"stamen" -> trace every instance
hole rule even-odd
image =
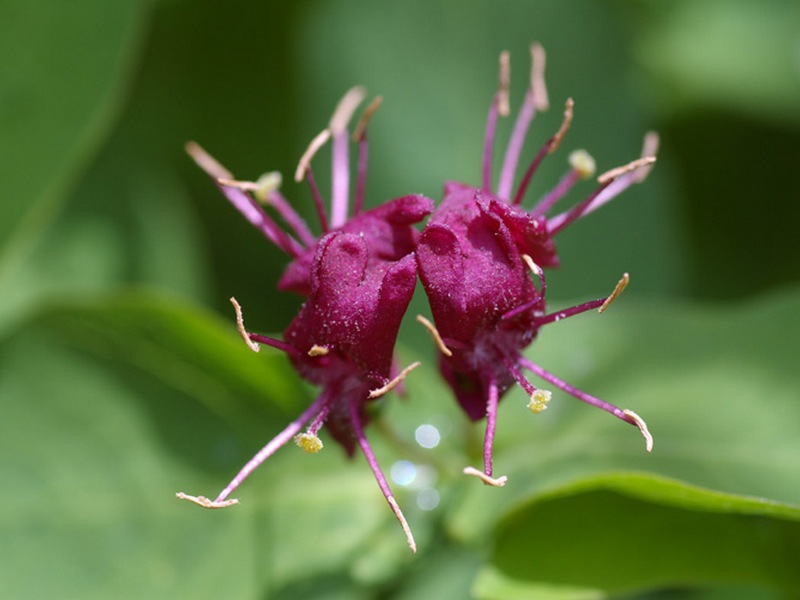
[[[399,374],[386,384],[379,388],[370,391],[369,396],[370,399],[374,399],[384,395],[392,390],[404,380],[409,373],[421,365],[422,364],[418,361],[411,364],[400,372]]]
[[[567,132],[572,122],[574,113],[574,102],[572,98],[568,98],[565,105],[564,115],[559,129],[548,143],[548,153],[552,154],[556,151]]]
[[[580,216],[584,216],[596,210],[610,201],[629,187],[644,180],[653,168],[652,163],[655,159],[655,155],[658,145],[658,135],[650,131],[645,137],[641,157],[652,162],[648,164],[640,165],[633,170],[623,174],[616,174],[616,178],[603,184],[586,200],[580,206]],[[559,215],[550,221],[550,225],[564,219],[568,215]],[[613,168],[607,175],[615,175]],[[560,224],[559,228],[563,228],[564,224]]]
[[[349,158],[349,140],[347,134],[347,127],[356,109],[365,97],[365,90],[361,87],[354,87],[347,92],[337,106],[329,124],[329,128],[333,137],[331,188],[332,186],[330,221],[333,228],[341,227],[347,219],[349,199],[349,183],[350,179]]]
[[[209,154],[197,143],[193,141],[190,141],[185,144],[185,150],[200,168],[206,172],[210,176],[215,179],[225,178],[229,179],[233,178],[233,174],[223,166]]]
[[[280,188],[282,181],[282,177],[279,172],[274,171],[262,174],[256,182],[244,181],[240,181],[228,178],[217,178],[218,183],[224,186],[233,187],[245,191],[252,192],[258,201],[263,204],[269,204],[269,194]]]
[[[214,509],[221,508],[225,508],[239,503],[239,499],[233,499],[221,501],[213,501],[203,496],[194,496],[188,495],[182,492],[178,492],[175,496],[179,499],[187,500],[196,504],[204,508]]]
[[[603,184],[609,183],[614,180],[628,173],[646,166],[651,165],[656,162],[656,158],[653,156],[647,156],[635,160],[625,165],[607,171],[598,177],[598,183]]]
[[[641,156],[644,157],[655,157],[657,153],[660,141],[657,132],[651,131],[646,133],[644,140]],[[639,169],[634,175],[635,182],[638,183],[642,182],[649,174],[653,167],[646,167],[648,168]]]
[[[572,119],[574,103],[570,97],[565,104],[564,116],[558,131],[550,138],[547,141],[534,158],[525,173],[513,200],[514,205],[520,204],[524,196],[528,186],[532,178],[545,156],[553,151],[557,148],[570,126]]]
[[[347,126],[351,119],[353,114],[366,95],[365,89],[361,86],[355,86],[346,92],[337,105],[329,122],[329,127],[330,133],[334,136],[346,130]]]
[[[452,351],[447,347],[433,323],[421,315],[417,315],[416,320],[426,328],[432,337],[439,351],[445,356],[450,357],[453,355]]]
[[[308,356],[311,357],[326,356],[330,351],[330,349],[324,346],[314,344],[308,351]]]
[[[363,209],[365,194],[366,177],[368,161],[368,145],[366,131],[367,124],[374,113],[382,103],[382,97],[378,96],[368,105],[361,117],[357,125],[352,138],[359,143],[359,152],[357,170],[357,181],[353,209],[353,213],[356,215],[361,213]]]
[[[222,508],[239,503],[236,499],[225,500],[253,471],[297,433],[309,419],[330,401],[331,393],[323,392],[321,396],[305,411],[296,420],[291,423],[280,433],[271,440],[252,458],[244,466],[230,482],[220,493],[216,499],[212,501],[202,496],[191,496],[181,493],[176,494],[178,498],[186,499],[206,508]]]
[[[500,54],[499,63],[499,84],[498,89],[490,105],[485,134],[483,160],[483,189],[491,193],[492,187],[492,167],[493,151],[498,115],[506,116],[509,112],[508,93],[510,74],[509,52],[505,51]]]
[[[463,468],[463,473],[466,475],[474,476],[482,480],[484,484],[496,487],[503,487],[507,481],[507,476],[502,476],[498,478],[494,478],[481,471],[470,466]]]
[[[545,410],[550,400],[552,393],[546,390],[540,390],[536,388],[528,381],[517,367],[515,363],[509,359],[504,359],[503,362],[511,375],[521,386],[529,396],[530,400],[527,406],[531,411],[537,414]]]
[[[241,308],[235,298],[231,296],[230,300],[234,307],[236,315],[237,325],[238,332],[250,349],[256,352],[260,351],[259,343],[264,344],[287,353],[293,356],[299,356],[300,352],[294,347],[284,341],[253,333],[247,332],[244,326],[243,318]]]
[[[309,164],[306,173],[306,179],[312,194],[313,199],[320,223],[323,234],[329,232],[329,225],[322,198],[311,168]]]
[[[496,431],[497,414],[499,399],[499,392],[497,382],[491,377],[488,382],[487,406],[486,411],[486,426],[484,442],[484,472],[487,477],[491,478],[493,473],[493,443]],[[501,477],[504,485],[506,479]]]
[[[250,349],[255,352],[260,352],[260,346],[250,339],[250,335],[246,330],[244,325],[242,309],[235,297],[229,299],[233,306],[235,311],[237,325],[237,329],[240,335]]]
[[[644,438],[646,443],[646,451],[651,453],[653,446],[653,438],[644,420],[637,414],[629,409],[625,409],[622,413],[631,419],[628,421],[637,426]]]
[[[324,446],[320,438],[314,434],[309,432],[305,432],[296,435],[293,439],[297,446],[301,448],[306,452],[312,454],[318,453]]]
[[[586,150],[578,149],[569,154],[568,161],[573,170],[583,179],[587,179],[593,175],[596,169],[596,164],[594,159]]]
[[[537,110],[546,110],[548,106],[547,94],[544,82],[544,49],[539,45],[534,43],[531,47],[531,74],[530,85],[524,99],[517,118],[506,150],[497,191],[497,196],[504,199],[509,199],[511,192],[519,158],[522,151],[528,130]]]
[[[548,110],[549,106],[549,101],[544,76],[546,60],[546,54],[542,45],[535,41],[530,47],[531,59],[531,89],[533,92],[533,103],[536,109],[542,111]]]
[[[526,358],[523,355],[518,358],[520,364],[531,371],[544,380],[549,382],[567,393],[580,400],[605,411],[628,423],[637,426],[645,439],[646,444],[646,448],[649,453],[652,450],[653,440],[643,419],[631,410],[623,410],[611,404],[584,392],[567,383]]]
[[[408,544],[412,552],[416,553],[416,544],[407,521],[398,504],[394,498],[385,476],[381,470],[373,451],[363,431],[359,414],[359,405],[360,399],[354,398],[350,403],[349,408],[351,424],[357,440],[374,475],[383,494],[396,518],[399,522],[406,536]]]
[[[362,141],[366,133],[367,126],[369,121],[381,105],[383,101],[383,96],[376,96],[373,100],[365,109],[354,130],[352,137],[353,142],[357,142]]]
[[[610,305],[624,290],[627,286],[630,280],[628,273],[624,273],[621,279],[620,279],[612,292],[598,309],[598,313],[603,313]]]
[[[533,413],[538,414],[547,409],[552,396],[551,392],[547,390],[537,389],[530,397],[530,401],[527,406]]]
[[[311,142],[301,157],[295,172],[295,181],[300,182],[306,175],[311,161],[316,153],[331,137],[331,133],[329,129],[325,129],[316,136]]]

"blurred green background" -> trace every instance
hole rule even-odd
[[[290,3],[194,0],[0,1],[0,416],[0,596],[7,598],[209,597],[262,598],[751,598],[796,597],[800,587],[791,559],[800,548],[800,374],[800,286],[800,5],[795,1],[426,1],[308,0]],[[469,427],[436,377],[430,340],[410,318],[401,334],[400,359],[426,362],[411,378],[406,400],[390,399],[369,432],[385,470],[408,459],[417,477],[395,484],[421,548],[412,558],[362,458],[348,462],[334,445],[313,460],[287,447],[241,488],[242,506],[212,514],[173,500],[176,490],[210,495],[314,397],[275,352],[248,353],[236,337],[228,297],[239,298],[251,329],[279,333],[297,312],[299,298],[274,291],[286,259],[236,213],[182,150],[194,138],[244,180],[274,169],[284,173],[283,192],[302,213],[313,217],[310,193],[289,176],[347,88],[360,83],[385,102],[370,124],[369,205],[414,191],[439,199],[445,179],[478,184],[485,116],[495,87],[497,54],[511,50],[513,108],[527,85],[529,43],[536,39],[545,46],[551,111],[537,116],[525,152],[529,159],[559,125],[563,100],[575,98],[575,119],[561,152],[545,161],[530,189],[533,198],[549,189],[564,170],[568,150],[588,148],[602,171],[638,157],[644,132],[657,129],[663,145],[650,179],[558,236],[562,268],[547,277],[553,306],[606,294],[624,270],[633,282],[613,311],[549,327],[529,356],[578,386],[645,415],[657,439],[652,457],[628,427],[565,398],[541,417],[516,419],[523,394],[511,393],[501,406],[496,467],[511,478],[506,489],[486,489],[457,475],[465,464],[476,463],[483,427]],[[443,441],[430,451],[414,443],[414,430],[422,423],[436,424]],[[328,189],[327,150],[314,163],[323,191]],[[439,499],[433,510],[418,501],[424,492]],[[421,296],[408,313],[428,314]],[[572,201],[592,190],[585,182]],[[501,140],[512,124],[500,121]]]

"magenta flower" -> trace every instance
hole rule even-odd
[[[420,276],[429,301],[435,325],[420,317],[433,334],[441,351],[440,371],[451,386],[461,407],[473,421],[487,416],[483,472],[469,467],[464,472],[481,477],[487,484],[504,485],[506,477],[493,478],[492,450],[499,399],[516,382],[532,397],[529,406],[535,413],[546,409],[551,394],[547,391],[535,388],[522,373],[527,370],[560,389],[641,429],[650,451],[652,441],[643,420],[631,411],[623,410],[575,388],[526,358],[521,352],[534,340],[541,326],[596,308],[602,312],[627,284],[627,273],[610,296],[552,313],[546,311],[544,268],[559,265],[553,237],[568,224],[600,207],[646,175],[655,149],[655,136],[648,137],[643,158],[600,176],[597,189],[575,207],[549,219],[544,215],[581,178],[593,174],[593,160],[583,151],[570,156],[571,170],[531,211],[520,206],[531,178],[544,157],[557,148],[572,119],[572,100],[567,101],[563,126],[545,144],[526,171],[515,193],[511,195],[515,172],[526,134],[536,111],[547,107],[547,96],[544,85],[544,52],[539,45],[532,45],[532,81],[511,135],[497,188],[492,190],[492,158],[497,115],[507,113],[508,53],[501,54],[500,87],[490,108],[483,159],[483,183],[481,189],[449,181],[445,186],[445,196],[420,237],[416,253]]]
[[[432,211],[434,202],[421,196],[403,196],[367,212],[362,211],[367,157],[365,121],[378,105],[370,105],[355,134],[360,146],[354,215],[348,219],[349,173],[347,122],[364,94],[356,87],[341,101],[328,128],[314,140],[300,162],[296,179],[307,178],[318,210],[323,236],[318,240],[270,182],[271,175],[255,183],[233,181],[228,172],[195,144],[188,148],[194,159],[215,179],[229,201],[292,259],[278,286],[307,295],[307,300],[280,340],[245,331],[240,307],[232,297],[240,333],[251,348],[257,351],[259,342],[286,352],[300,376],[322,388],[321,394],[305,412],[262,448],[213,500],[182,494],[178,496],[211,509],[238,503],[227,497],[268,457],[293,438],[302,449],[315,454],[323,447],[317,434],[324,424],[350,456],[360,447],[389,505],[403,527],[412,551],[417,549],[408,524],[391,491],[363,430],[368,421],[365,405],[395,388],[418,362],[398,373],[393,369],[392,356],[400,323],[415,289],[417,269],[414,254],[418,233],[412,226]],[[328,221],[309,163],[314,152],[331,136],[333,140],[332,210]],[[266,200],[292,230],[292,235],[282,230],[248,192]]]

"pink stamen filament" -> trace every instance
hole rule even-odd
[[[548,223],[548,231],[551,235],[555,235],[564,228],[589,212],[589,208],[598,196],[607,188],[612,184],[614,180],[610,180],[600,184],[586,199],[585,199],[571,209],[552,218]]]
[[[329,402],[330,392],[324,390],[320,397],[294,421],[262,448],[254,457],[250,459],[231,481],[220,493],[214,501],[215,503],[224,501],[246,478],[268,458],[295,436],[309,419]]]
[[[323,201],[318,187],[315,180],[310,164],[305,171],[305,176],[312,194],[313,199],[320,223],[323,234],[329,232],[329,227],[328,220],[326,215]]]
[[[298,214],[284,197],[278,191],[272,191],[267,196],[267,203],[274,208],[288,226],[291,228],[302,243],[309,247],[315,245],[317,241],[316,237],[312,234],[303,218]]]
[[[573,186],[581,179],[580,173],[575,169],[570,169],[561,179],[554,189],[543,197],[531,212],[531,216],[537,218],[546,214],[549,210],[553,206],[570,191]]]
[[[358,154],[357,179],[353,211],[354,215],[358,215],[362,212],[364,203],[367,167],[368,163],[368,142],[365,130],[359,139]]]
[[[493,152],[497,122],[499,114],[499,106],[501,98],[501,92],[497,92],[491,104],[487,120],[487,125],[485,134],[483,164],[483,176],[482,189],[491,193],[492,185],[492,166]]]
[[[316,436],[322,426],[327,418],[333,402],[333,395],[330,395],[328,401],[322,407],[320,411],[308,427],[307,432]]]
[[[497,191],[497,196],[502,199],[509,199],[518,162],[530,124],[535,116],[534,93],[533,89],[529,88],[526,94],[513,129],[512,135],[507,147]]]
[[[504,359],[503,362],[504,365],[515,380],[524,390],[530,397],[536,392],[536,387],[531,384],[524,376],[522,373],[512,361],[508,359]]]
[[[535,374],[542,379],[555,386],[576,398],[586,403],[610,413],[622,420],[638,427],[634,418],[628,415],[621,409],[611,404],[582,391],[567,383],[521,355],[518,360],[521,365]]]
[[[263,233],[274,245],[287,254],[295,258],[303,252],[304,248],[298,241],[287,234],[277,224],[263,209],[260,205],[244,191],[235,187],[221,184],[217,182],[218,187],[229,201],[249,222]]]
[[[266,345],[277,349],[283,351],[292,356],[300,356],[301,352],[284,341],[269,337],[254,333],[248,333],[248,338],[254,342]]]
[[[543,148],[536,155],[526,171],[513,200],[513,205],[519,205],[521,202],[525,194],[531,180],[543,159],[549,152],[551,144],[555,138],[551,138],[545,144]]]
[[[484,442],[484,473],[491,478],[493,470],[493,443],[495,435],[499,394],[497,384],[493,377],[488,380],[487,409],[487,418]]]
[[[331,224],[333,228],[340,228],[347,219],[349,199],[349,182],[350,178],[349,167],[349,137],[346,128],[333,134],[332,167]]]
[[[359,445],[369,465],[386,500],[395,516],[398,520],[406,535],[408,544],[412,551],[416,553],[416,544],[407,521],[404,516],[395,499],[370,445],[363,431],[359,415],[359,402],[362,400],[354,395],[350,403],[349,409],[351,424]]]
[[[606,302],[607,298],[599,299],[580,304],[563,310],[537,317],[535,319],[536,326],[539,327],[553,322],[557,322],[563,319],[600,307]]]

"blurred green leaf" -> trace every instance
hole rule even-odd
[[[702,586],[727,583],[760,584],[766,587],[787,591],[800,589],[800,576],[796,568],[796,557],[800,551],[800,508],[764,500],[724,494],[645,474],[626,473],[604,475],[580,481],[526,503],[504,518],[497,533],[491,564],[511,578],[523,581],[592,588],[610,594],[656,588]]]
[[[723,108],[746,112],[755,119],[800,123],[800,67],[798,63],[798,41],[800,37],[800,5],[792,0],[777,0],[766,4],[749,0],[719,0],[700,2],[685,0],[668,4],[649,3],[652,9],[644,25],[637,56],[658,85],[649,95],[653,104],[669,114],[698,104],[717,110]]]
[[[0,204],[0,330],[30,307],[31,303],[44,295],[97,286],[109,272],[117,271],[125,250],[119,247],[124,235],[108,227],[99,214],[53,222],[111,127],[120,109],[143,34],[149,2],[136,0],[109,3],[93,0],[70,3],[0,1],[0,55],[5,57],[0,66],[0,177],[4,183],[4,198]],[[105,205],[113,204],[114,193],[106,189],[101,197]]]
[[[4,58],[0,67],[0,129],[4,138],[0,148],[0,171],[6,200],[0,204],[0,278],[4,278],[18,256],[53,215],[68,186],[75,183],[76,177],[111,126],[132,69],[149,2],[138,0],[111,2],[93,0],[71,3],[1,1],[0,53]]]

